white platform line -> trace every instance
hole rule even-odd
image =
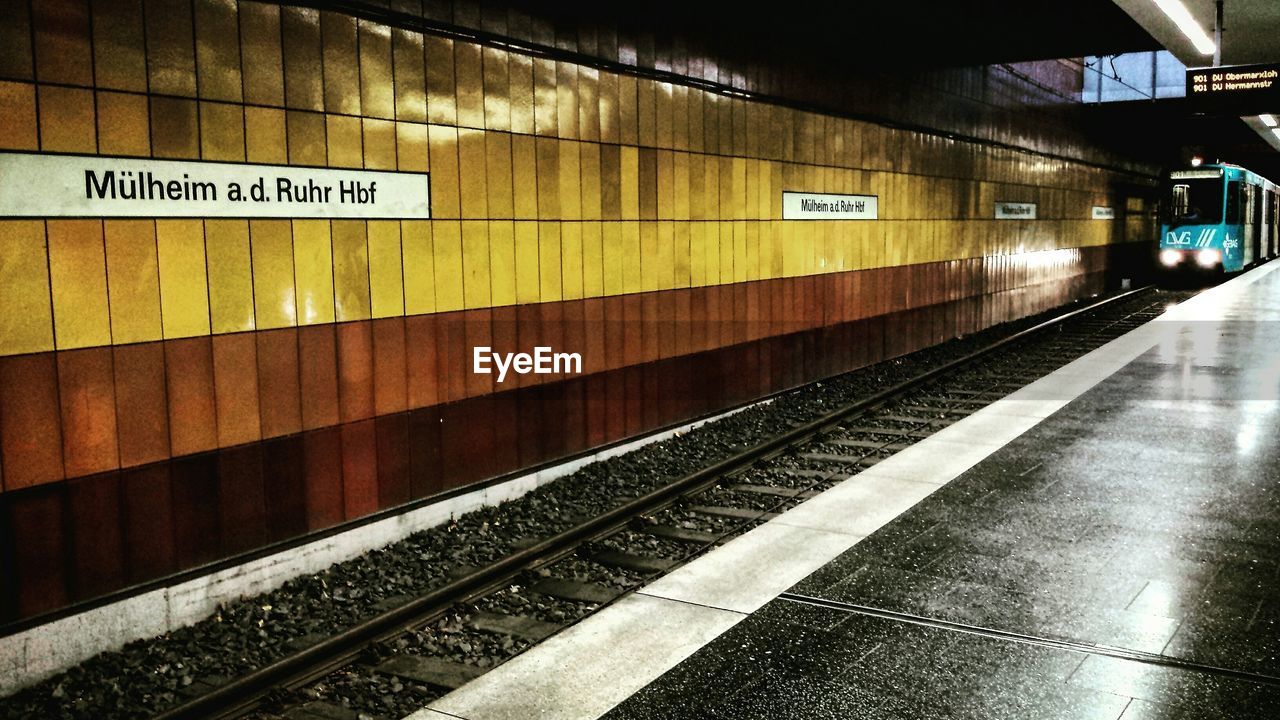
[[[1205,319],[1229,308],[1247,286],[1280,267],[1275,264],[1259,268],[1200,294],[1151,323],[1147,323],[841,483],[793,509],[693,561],[438,700],[405,720],[440,720],[433,710],[467,720],[522,720],[526,718],[589,720],[604,714],[803,577],[817,569],[1099,383],[1178,330],[1178,321]]]
[[[432,709],[468,720],[476,718],[567,720],[574,718],[598,717],[746,617],[745,613],[733,612],[634,593],[470,683],[410,717],[414,720],[432,720]]]
[[[829,528],[810,525],[768,522],[658,579],[639,592],[647,596],[747,614],[754,611],[858,542],[862,537],[849,528]]]

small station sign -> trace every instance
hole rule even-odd
[[[1026,202],[996,201],[994,208],[994,219],[1035,220],[1037,216],[1037,204]]]

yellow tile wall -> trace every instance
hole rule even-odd
[[[205,222],[204,234],[206,259],[208,271],[210,319],[212,332],[221,333],[254,330],[257,324],[254,293],[257,254],[251,251],[249,223],[243,220],[210,220]],[[268,314],[264,309],[264,319]]]
[[[156,227],[163,338],[168,339],[210,334],[210,302],[205,245],[205,224],[198,220],[156,220]],[[232,276],[237,275],[237,268],[225,266],[221,271]],[[49,226],[51,231],[56,222],[50,221]]]
[[[59,220],[47,222],[47,236],[55,341],[59,348],[75,348],[105,345],[112,343],[106,281],[105,246],[101,220]]]
[[[112,336],[112,341],[117,344],[142,342],[162,336],[157,248],[154,220],[108,220],[103,223],[106,252],[106,263]]]
[[[331,222],[331,233],[336,319],[340,321],[364,320],[371,318],[371,302],[370,297],[367,225],[364,221],[343,220]]]
[[[404,264],[402,246],[401,225],[400,221],[377,221],[368,223],[367,229],[369,264],[370,306],[372,317],[377,318],[405,315]]]
[[[308,220],[292,221],[293,264],[295,283],[295,306],[299,325],[321,324],[336,321],[336,311],[333,279],[334,275],[330,222],[323,220]],[[406,248],[413,247],[406,242]]]
[[[290,220],[253,220],[248,223],[253,272],[252,280],[255,323],[257,329],[269,329],[297,325],[296,294],[292,229]]]
[[[326,11],[229,0],[197,0],[193,4],[35,3],[30,35],[16,33],[0,52],[0,149],[272,163],[431,172],[432,219],[423,221],[227,220],[0,220],[0,301],[21,310],[0,319],[0,354],[588,297],[1100,244],[1112,241],[1109,224],[1086,219],[1116,178],[1098,167],[781,107],[380,25]],[[874,222],[785,222],[780,219],[783,190],[879,195],[881,220]],[[995,200],[1038,201],[1040,220],[1020,223],[989,219]],[[1126,237],[1139,240],[1150,218],[1129,218]]]
[[[0,336],[5,354],[36,352],[53,347],[54,338],[49,286],[48,256],[45,225],[42,221],[16,220],[0,223],[0,306],[6,309],[0,316]]]

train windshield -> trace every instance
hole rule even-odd
[[[1221,177],[1215,178],[1190,178],[1173,180],[1169,208],[1169,221],[1178,224],[1216,224],[1222,220],[1223,197],[1223,181]]]

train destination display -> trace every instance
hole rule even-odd
[[[1274,111],[1280,101],[1280,63],[1194,68],[1188,68],[1186,75],[1186,97],[1197,104],[1219,108],[1231,108],[1243,114]]]
[[[874,195],[853,195],[812,193],[783,191],[783,220],[874,220],[878,218],[878,197]]]
[[[430,218],[429,174],[419,173],[214,162],[4,152],[0,154],[0,217],[127,217],[421,219]]]

